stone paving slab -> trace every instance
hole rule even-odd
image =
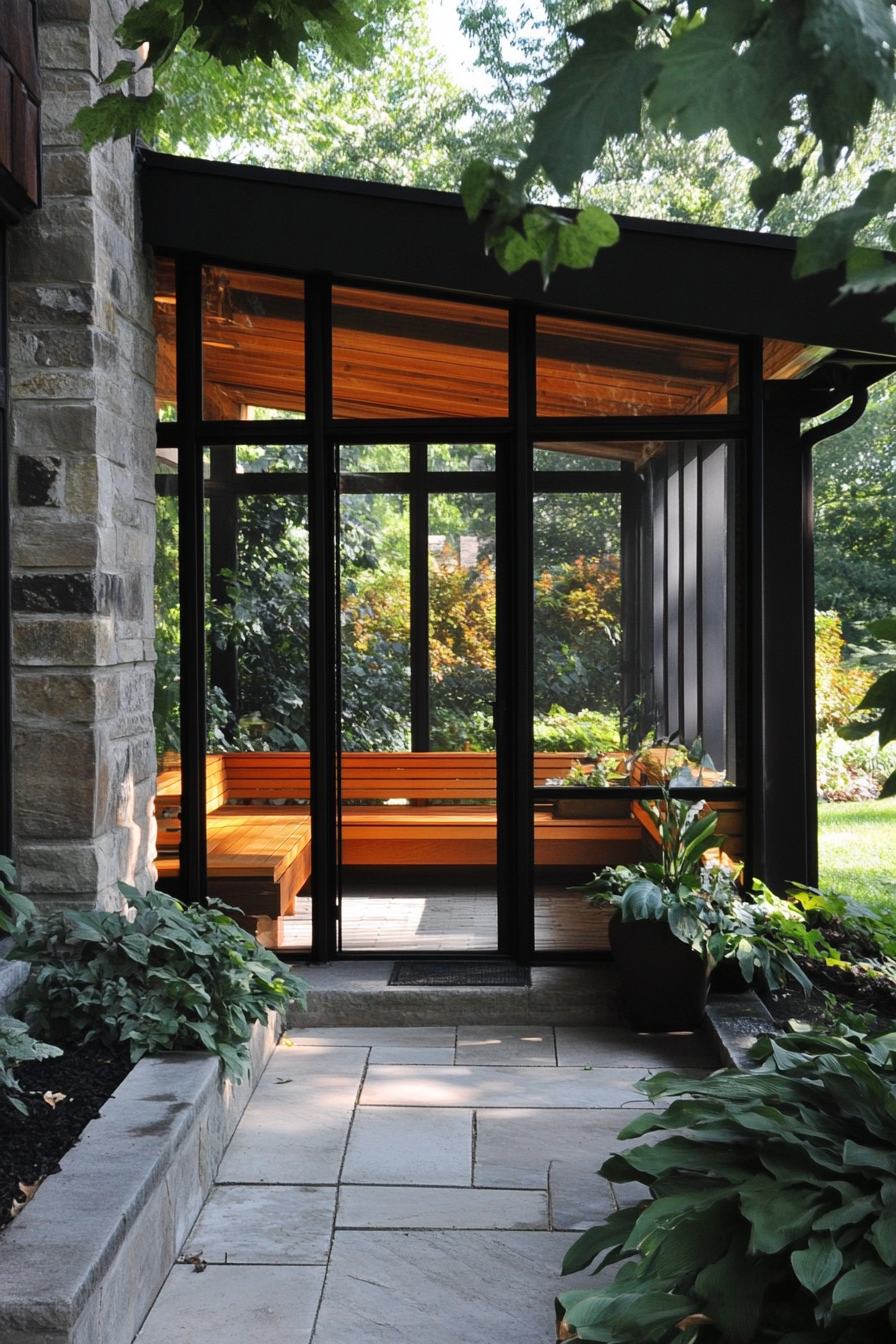
[[[367,1046],[387,1046],[432,1048],[455,1047],[456,1030],[454,1026],[408,1027],[379,1027],[347,1026],[295,1029],[290,1031],[287,1036],[298,1044],[308,1045]]]
[[[405,1070],[398,1066],[381,1065],[368,1068],[361,1096],[361,1107],[396,1105],[414,1107],[448,1106],[481,1107],[617,1108],[623,1106],[649,1107],[648,1100],[634,1090],[633,1084],[644,1075],[644,1069],[535,1068],[516,1065],[490,1066],[419,1067]]]
[[[380,1232],[338,1231],[336,1235],[313,1344],[343,1339],[359,1344],[419,1344],[422,1339],[445,1344],[480,1344],[489,1339],[498,1344],[545,1344],[554,1337],[553,1302],[557,1292],[590,1286],[596,1281],[585,1273],[561,1278],[559,1265],[574,1235],[545,1232],[466,1231],[462,1232]]]
[[[142,1330],[136,1336],[136,1344],[271,1344],[310,1344],[325,1273],[324,1266],[210,1266],[198,1275],[191,1266],[177,1264],[173,1268]]]
[[[476,1229],[535,1230],[548,1228],[548,1202],[546,1192],[530,1190],[459,1189],[455,1188],[359,1186],[344,1185],[340,1189],[336,1228],[405,1229]]]
[[[384,1045],[371,1047],[369,1059],[370,1064],[423,1065],[450,1065],[454,1063],[455,1051],[453,1046],[441,1047],[408,1047]]]
[[[378,1107],[358,1109],[352,1129],[341,1179],[354,1184],[453,1186],[472,1184],[472,1110],[457,1108]]]
[[[594,1068],[631,1064],[634,1056],[646,1073],[650,1070],[689,1067],[718,1068],[718,1052],[703,1032],[667,1034],[635,1033],[628,1029],[596,1026],[572,1027],[557,1026],[555,1030],[558,1065],[567,1066],[591,1064]]]
[[[581,1171],[594,1173],[611,1152],[621,1150],[626,1146],[616,1138],[618,1131],[634,1117],[628,1109],[584,1110],[512,1109],[477,1110],[474,1180],[475,1186],[523,1188],[545,1188],[549,1165],[553,1160],[573,1162]]]
[[[337,1182],[356,1100],[367,1059],[367,1049],[330,1047],[304,1050],[279,1047],[243,1116],[216,1176],[219,1183],[253,1184],[304,1184],[333,1183]]]
[[[325,1264],[329,1253],[334,1221],[337,1191],[335,1186],[224,1185],[214,1188],[184,1246],[183,1255],[200,1254],[207,1263],[288,1265],[305,1264]]]
[[[553,1026],[519,1026],[497,1025],[493,1026],[462,1026],[458,1028],[455,1063],[474,1065],[503,1065],[508,1064],[557,1066]]]
[[[574,1161],[551,1160],[548,1177],[551,1227],[555,1230],[586,1230],[603,1221],[618,1209],[612,1184],[595,1173],[593,1161],[590,1168],[583,1167]],[[643,1196],[646,1192],[643,1187],[639,1187]]]

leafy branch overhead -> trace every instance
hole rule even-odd
[[[672,0],[653,6],[620,0],[571,26],[572,53],[544,86],[547,96],[535,116],[530,139],[512,177],[479,160],[468,168],[462,189],[470,217],[492,210],[485,242],[507,269],[515,269],[532,233],[531,218],[540,219],[539,234],[551,233],[553,244],[541,240],[538,259],[548,272],[563,261],[560,240],[573,221],[566,215],[531,203],[526,190],[544,178],[561,197],[569,196],[610,142],[644,134],[648,123],[692,141],[713,130],[724,130],[733,149],[755,166],[749,197],[764,217],[784,195],[795,195],[814,175],[832,175],[852,152],[858,130],[867,127],[876,104],[893,105],[896,26],[887,0],[693,0]],[[848,292],[869,293],[894,284],[896,269],[881,252],[855,247],[857,234],[896,208],[896,171],[875,172],[851,206],[822,217],[799,246],[795,273],[802,276],[847,262]],[[575,264],[589,264],[600,248],[615,241],[606,227],[580,240],[591,251],[588,263],[577,249]]]
[[[102,142],[139,132],[150,139],[165,108],[165,95],[157,88],[145,94],[126,93],[119,87],[135,74],[149,69],[158,74],[182,46],[216,59],[223,65],[239,67],[255,58],[270,66],[276,57],[296,69],[303,46],[324,40],[337,56],[361,68],[366,62],[366,48],[360,32],[364,22],[345,0],[148,0],[128,11],[115,34],[125,51],[139,53],[122,59],[103,83],[110,89],[96,103],[79,111],[72,124],[81,132],[85,151]]]

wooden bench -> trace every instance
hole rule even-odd
[[[347,866],[492,866],[497,862],[496,759],[494,752],[344,753],[342,759],[341,859]],[[214,754],[206,758],[209,890],[252,914],[280,915],[293,912],[295,897],[310,877],[310,767],[308,753],[257,753]],[[638,860],[642,828],[631,815],[609,818],[555,818],[550,803],[534,808],[535,860],[539,867],[585,867]],[[156,806],[159,879],[171,881],[179,873],[180,813],[180,775],[175,770],[159,776]],[[577,753],[536,753],[533,762],[533,784],[566,774]]]

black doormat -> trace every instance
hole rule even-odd
[[[410,960],[397,960],[394,965],[388,984],[394,986],[469,987],[529,987],[531,978],[530,969],[508,962],[492,961]]]

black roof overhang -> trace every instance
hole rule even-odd
[[[886,357],[896,357],[896,330],[881,319],[892,306],[892,295],[835,300],[842,275],[833,271],[801,280],[791,278],[796,241],[774,235],[619,217],[621,236],[617,245],[600,253],[592,270],[558,270],[545,293],[534,264],[509,277],[483,249],[481,226],[468,224],[459,195],[177,157],[143,151],[139,157],[144,241],[158,251],[198,253],[220,262],[285,271],[333,273],[341,277],[436,289],[495,300],[526,300],[559,308],[737,336],[758,335]]]

